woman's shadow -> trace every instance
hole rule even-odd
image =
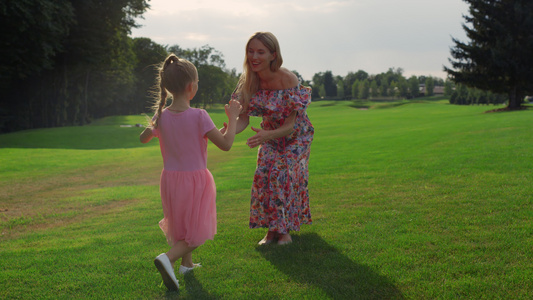
[[[262,255],[281,271],[285,273],[293,280],[318,287],[334,299],[403,299],[401,292],[384,276],[378,274],[368,267],[354,262],[325,241],[316,232],[292,236],[294,242],[288,245],[280,246],[274,244],[265,246],[260,246],[256,248]]]

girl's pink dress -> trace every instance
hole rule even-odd
[[[166,236],[168,244],[172,247],[178,240],[185,240],[192,247],[201,245],[208,239],[213,239],[217,231],[216,222],[216,189],[214,179],[207,167],[207,140],[206,133],[216,127],[206,111],[202,109],[190,108],[180,113],[175,113],[165,109],[160,116],[158,128],[153,131],[154,136],[159,138],[160,147],[163,159],[164,167],[161,174],[160,188],[164,217],[158,224]]]

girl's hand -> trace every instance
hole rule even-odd
[[[254,148],[269,140],[270,139],[269,134],[270,133],[266,130],[255,128],[252,125],[251,129],[256,132],[256,134],[247,140],[247,144],[250,148]]]
[[[150,125],[150,127],[146,127],[140,135],[140,139],[141,143],[147,143],[154,137],[153,133],[153,129]]]
[[[234,100],[230,100],[229,102],[230,103],[225,105],[225,110],[227,117],[234,120],[238,118],[239,115],[242,108],[242,107],[238,101]]]
[[[224,122],[223,125],[223,127],[219,130],[221,134],[222,133],[224,135],[226,133],[227,129],[228,126],[226,122]]]

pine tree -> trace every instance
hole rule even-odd
[[[470,4],[469,12],[471,16],[463,16],[470,27],[464,24],[463,28],[470,40],[467,44],[454,38],[455,47],[451,48],[451,54],[454,60],[450,59],[453,68],[443,68],[456,83],[461,83],[484,90],[488,90],[495,93],[503,93],[509,95],[508,109],[520,109],[524,96],[528,94],[533,94],[533,36],[533,1],[529,0],[463,0]]]

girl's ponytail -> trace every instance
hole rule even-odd
[[[197,72],[195,66],[187,60],[178,58],[175,54],[170,54],[161,65],[159,70],[158,87],[159,91],[156,102],[153,107],[155,114],[155,116],[151,124],[153,128],[157,128],[159,124],[158,120],[161,115],[162,111],[166,104],[169,91],[173,95],[178,95],[184,92],[187,84],[194,80],[197,80]]]

